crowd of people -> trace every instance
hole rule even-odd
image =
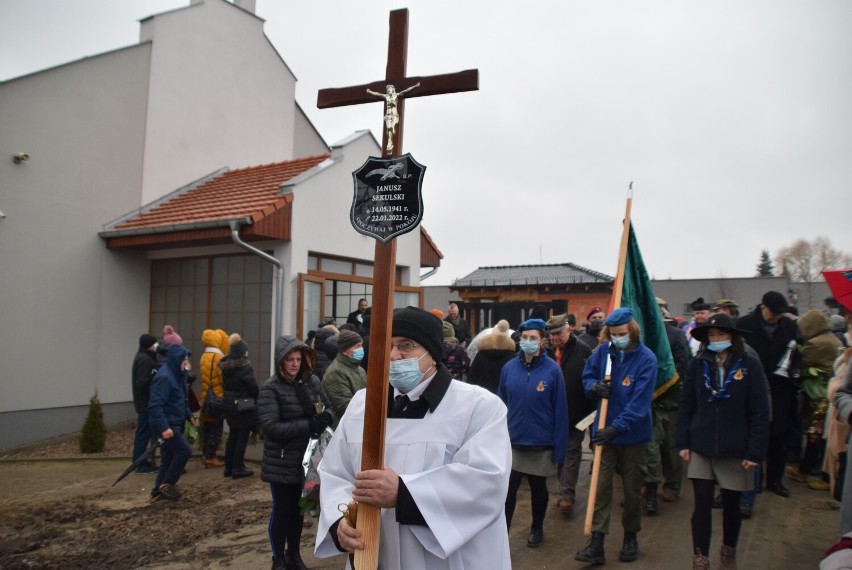
[[[157,472],[151,500],[181,498],[176,485],[192,452],[182,431],[198,420],[203,428],[202,462],[209,468],[224,467],[225,477],[250,477],[243,460],[249,435],[258,424],[264,440],[261,479],[270,486],[272,501],[269,530],[273,568],[305,568],[299,550],[304,517],[300,504],[305,476],[302,460],[310,440],[329,428],[335,430],[320,466],[320,518],[315,549],[320,558],[364,548],[364,535],[338,507],[360,502],[381,508],[380,565],[387,568],[510,568],[509,537],[519,487],[525,477],[530,488],[532,521],[525,545],[534,549],[544,542],[543,522],[549,505],[569,517],[578,509],[577,489],[584,444],[596,452],[592,535],[574,558],[590,564],[605,564],[616,473],[623,487],[621,562],[638,560],[642,517],[657,515],[661,504],[679,501],[684,475],[693,489],[692,524],[693,569],[710,568],[713,508],[721,508],[722,534],[717,555],[722,568],[735,568],[737,543],[743,519],[759,515],[755,500],[762,489],[789,498],[788,480],[830,492],[841,504],[841,535],[852,545],[852,493],[841,493],[852,475],[845,465],[852,401],[849,337],[852,316],[810,311],[800,317],[780,293],[768,291],[752,311],[740,316],[738,303],[725,298],[711,304],[697,298],[689,323],[673,318],[662,298],[658,302],[678,380],[659,386],[656,354],[645,344],[633,309],[590,309],[581,328],[573,314],[533,314],[512,330],[505,320],[475,335],[455,304],[446,312],[409,307],[393,311],[384,469],[360,471],[371,310],[364,298],[341,326],[325,320],[302,341],[289,335],[277,339],[272,377],[259,385],[248,359],[248,348],[239,335],[210,329],[201,334],[205,349],[199,362],[201,389],[195,404],[189,352],[169,326],[162,341],[143,333],[133,365],[133,392],[138,421],[133,456],[139,458],[152,438],[163,440],[160,467],[142,462],[136,472]],[[223,462],[217,458],[224,420],[230,429]],[[223,413],[215,415],[206,400],[219,398],[225,401]],[[829,555],[836,558],[852,550],[836,547]]]

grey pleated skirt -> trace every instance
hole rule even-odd
[[[692,451],[688,468],[687,477],[691,479],[702,479],[715,480],[721,488],[736,491],[754,490],[754,470],[745,470],[742,466],[742,459],[727,457],[707,457]]]
[[[552,461],[552,450],[536,450],[518,449],[512,448],[512,469],[521,473],[539,476],[548,477],[556,474],[557,470],[556,466]]]

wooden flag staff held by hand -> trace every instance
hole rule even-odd
[[[377,102],[377,97],[385,101],[384,119],[385,125],[382,148],[385,157],[399,157],[402,150],[405,98],[478,90],[478,70],[468,70],[457,73],[423,77],[406,77],[408,22],[408,9],[391,11],[386,75],[384,79],[364,85],[319,90],[317,106],[323,108]],[[383,469],[383,461],[388,382],[391,329],[395,283],[396,253],[396,240],[392,238],[385,241],[377,241],[375,248],[373,296],[370,341],[370,356],[367,373],[367,389],[361,465],[362,471]],[[362,503],[358,509],[357,529],[361,531],[365,548],[355,552],[355,567],[361,570],[377,568],[380,531],[380,508]]]
[[[610,306],[610,312],[620,307],[621,302],[629,232],[632,197],[628,197],[626,207],[623,232],[620,247],[618,269]],[[593,517],[599,477],[602,452],[602,446],[598,444],[595,448],[584,529],[584,536],[591,536]],[[601,401],[597,422],[598,431],[606,428],[608,408],[608,394]],[[612,362],[608,357],[607,362],[605,376],[603,380],[609,387]],[[632,181],[631,183],[631,195],[632,193]]]

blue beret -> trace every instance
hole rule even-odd
[[[518,328],[518,332],[522,332],[526,330],[538,330],[544,332],[546,328],[546,324],[544,320],[537,318],[533,318],[525,321],[520,324]]]
[[[605,325],[610,326],[616,326],[625,324],[634,319],[634,311],[630,308],[626,307],[622,307],[611,312],[605,321]]]

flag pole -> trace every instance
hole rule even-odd
[[[620,307],[625,271],[627,249],[630,227],[630,218],[632,198],[632,180],[629,186],[624,221],[624,225],[613,292],[610,303],[609,312]],[[584,535],[588,537],[591,533],[599,477],[602,452],[602,445],[596,445],[594,455],[587,507],[584,528]],[[608,399],[602,399],[598,416],[598,431],[606,427],[608,407]],[[607,366],[604,381],[610,382],[610,368]]]

